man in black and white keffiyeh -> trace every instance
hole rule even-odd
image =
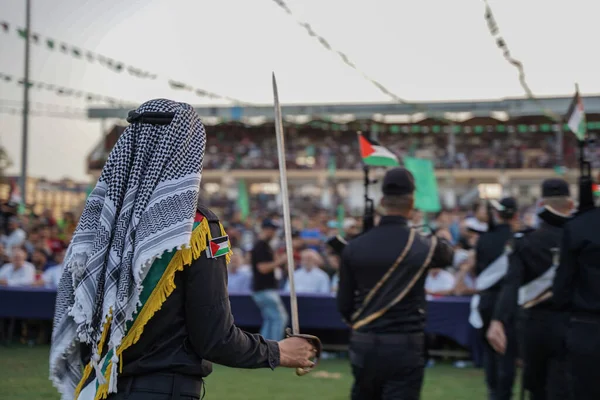
[[[155,112],[175,113],[169,125],[133,124],[127,128],[111,152],[97,184],[89,197],[65,258],[65,271],[60,281],[56,306],[50,358],[51,379],[66,400],[70,397],[82,376],[82,363],[78,343],[85,343],[94,349],[100,339],[103,324],[112,308],[112,320],[108,349],[116,349],[124,337],[126,324],[136,310],[143,280],[152,261],[166,251],[187,245],[190,240],[199,190],[206,139],[205,129],[194,109],[190,105],[159,99],[144,103],[136,112],[141,113]]]
[[[212,373],[211,361],[237,368],[313,367],[311,358],[319,354],[320,342],[293,336],[278,343],[244,332],[234,325],[227,293],[227,266],[229,239],[217,217],[203,205],[197,205],[206,137],[204,128],[192,106],[167,100],[152,100],[139,107],[127,120],[132,123],[125,131],[110,154],[97,184],[89,197],[65,259],[64,270],[58,290],[50,359],[50,377],[64,400],[119,399],[138,400],[148,398],[148,393],[170,394],[170,399],[191,398],[198,395],[202,387],[202,379]]]

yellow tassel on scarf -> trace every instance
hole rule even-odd
[[[177,251],[172,258],[159,281],[140,311],[116,352],[118,358],[119,372],[122,371],[123,364],[122,355],[124,351],[139,341],[146,325],[171,294],[176,287],[174,280],[176,271],[182,271],[184,267],[189,265],[195,260],[201,257],[202,252],[206,250],[208,243],[212,238],[208,221],[205,217],[192,232],[190,246]],[[96,393],[95,400],[101,400],[107,398],[113,368],[113,363],[111,359],[104,374],[107,383],[99,385]],[[83,376],[75,392],[75,400],[79,396],[84,384],[89,378],[93,369],[91,361],[85,368]],[[105,324],[103,332],[98,348],[101,355],[108,333],[112,318],[109,318]],[[230,244],[230,250],[225,256],[227,265],[230,261],[232,253]],[[224,227],[219,223],[221,234],[226,237]]]

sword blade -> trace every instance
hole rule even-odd
[[[273,72],[272,80],[274,100],[275,118],[275,125],[279,166],[280,180],[280,192],[283,209],[284,233],[287,258],[287,265],[290,293],[290,303],[293,334],[300,334],[297,300],[294,281],[294,265],[291,226],[290,209],[289,202],[285,152],[285,146],[282,117],[275,74]]]

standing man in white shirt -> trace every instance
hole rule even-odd
[[[13,247],[17,247],[21,246],[25,243],[27,236],[24,230],[20,228],[19,218],[14,216],[9,218],[6,235],[2,235],[1,240],[4,245],[6,253],[9,257],[11,256]]]
[[[3,265],[0,269],[0,286],[7,286],[11,287],[20,286],[29,286],[34,284],[35,280],[35,268],[33,265],[26,261],[27,253],[21,248],[15,247],[12,252],[11,259],[11,263]]]
[[[328,274],[318,267],[322,260],[321,256],[313,249],[308,249],[301,252],[301,267],[294,272],[294,278],[296,290],[297,293],[314,293],[327,294],[331,293],[331,284]],[[289,293],[289,281],[285,285],[285,290]]]

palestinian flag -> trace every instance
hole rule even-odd
[[[381,145],[376,141],[363,136],[359,131],[359,145],[362,159],[366,165],[380,167],[388,167],[399,166],[398,158],[390,151]]]
[[[596,184],[592,184],[593,194],[598,197],[599,195],[600,197],[600,185]]]
[[[586,123],[585,112],[583,102],[579,94],[578,87],[575,95],[566,116],[567,124],[570,129],[577,137],[581,141],[585,140],[586,132]]]
[[[212,239],[211,239],[207,247],[208,257],[211,258],[217,258],[225,255],[229,253],[230,249],[229,244],[229,240],[228,236],[224,236]]]

